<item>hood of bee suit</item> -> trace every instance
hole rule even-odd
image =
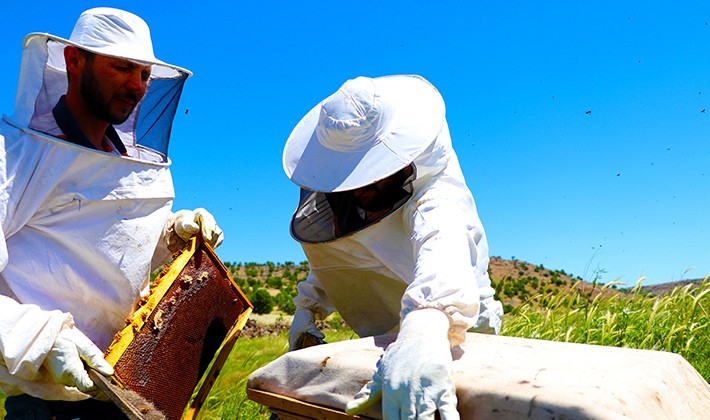
[[[149,29],[146,21],[131,13],[117,9],[101,7],[88,10],[82,13],[68,39],[45,33],[32,33],[26,36],[23,42],[23,54],[14,115],[4,118],[17,127],[28,127],[33,118],[51,112],[61,95],[65,94],[68,86],[63,51],[66,46],[74,46],[98,54],[125,59],[145,65],[151,65],[152,70],[147,91],[144,97],[125,123],[115,126],[126,148],[149,148],[161,154],[166,160],[172,125],[185,81],[193,74],[188,70],[169,64],[155,57]]]

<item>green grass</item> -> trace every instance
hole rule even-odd
[[[288,350],[288,333],[282,333],[276,336],[259,337],[250,339],[239,339],[236,343],[205,403],[197,418],[202,420],[231,419],[240,419],[269,420],[270,412],[264,407],[246,398],[246,385],[247,379],[251,372],[273,360]],[[350,339],[356,337],[353,332],[347,329],[340,329],[327,332],[327,341],[332,342]]]
[[[682,287],[660,297],[647,296],[638,284],[629,294],[599,294],[593,298],[576,290],[559,293],[537,294],[504,316],[502,335],[561,341],[674,352],[683,356],[706,380],[710,380],[710,280],[706,279],[698,288]],[[203,420],[224,419],[269,420],[268,410],[246,398],[246,381],[251,372],[283,354],[287,348],[287,332],[278,335],[248,339],[242,338],[237,341],[198,418]],[[353,338],[353,333],[345,327],[326,331],[326,340],[333,342]],[[0,403],[4,400],[0,394]]]
[[[644,294],[639,283],[628,295],[614,294],[599,294],[592,300],[576,291],[564,294],[538,296],[538,301],[544,302],[542,307],[525,303],[506,316],[502,335],[561,341],[674,352],[683,356],[706,380],[710,381],[710,287],[708,278],[698,287],[689,286],[676,288],[670,293],[655,297]]]
[[[288,342],[286,333],[274,337],[268,336],[249,339],[238,339],[217,380],[199,414],[198,419],[269,419],[269,410],[247,399],[245,394],[247,378],[251,372],[281,355],[287,350]]]

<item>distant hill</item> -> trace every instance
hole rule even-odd
[[[497,298],[504,304],[506,313],[525,302],[535,305],[541,303],[542,296],[572,289],[576,289],[583,298],[592,299],[600,293],[611,294],[626,293],[626,291],[614,287],[605,288],[601,285],[587,282],[578,277],[574,277],[563,270],[546,269],[543,265],[535,265],[521,260],[508,260],[497,257],[490,257],[489,274],[493,286],[497,293]],[[272,298],[272,304],[277,312],[290,313],[289,300],[296,292],[297,283],[305,279],[308,273],[308,263],[304,261],[297,264],[293,262],[278,263],[268,262],[263,264],[253,263],[225,263],[232,271],[232,276],[252,301],[257,300],[268,300],[266,293]]]
[[[627,293],[615,286],[606,288],[599,284],[595,284],[585,281],[562,270],[549,269],[541,265],[534,265],[524,261],[503,259],[499,257],[491,257],[489,265],[489,275],[492,285],[497,292],[498,299],[504,304],[506,313],[525,302],[535,305],[541,304],[545,295],[553,295],[564,291],[577,290],[582,297],[592,299],[600,293],[610,294]]]
[[[684,287],[690,285],[696,286],[700,286],[705,279],[701,279],[685,280],[665,283],[646,286],[642,286],[642,290],[650,294],[658,296],[666,293],[670,292],[676,288],[680,287]]]

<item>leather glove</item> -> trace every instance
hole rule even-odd
[[[315,325],[315,314],[310,310],[302,308],[298,308],[295,313],[289,333],[289,351],[297,350],[300,348],[299,344],[303,337],[302,337],[305,333],[309,333],[314,336],[322,340],[325,336],[323,332]]]
[[[94,384],[89,377],[83,362],[88,366],[107,376],[113,375],[114,371],[112,366],[105,360],[101,351],[89,338],[76,328],[72,327],[63,327],[42,364],[49,372],[52,378],[58,383],[77,388],[83,392],[91,394],[94,389]]]
[[[222,231],[217,224],[213,215],[203,208],[199,208],[194,210],[180,210],[174,213],[171,219],[168,223],[168,246],[170,251],[174,252],[182,248],[186,241],[200,232],[205,242],[211,245],[213,249],[218,247],[222,243],[224,235]]]
[[[427,308],[413,311],[406,315],[402,322],[397,340],[388,346],[379,362],[371,381],[366,384],[346,406],[346,412],[351,415],[360,414],[376,403],[381,400],[383,418],[387,420],[394,419],[434,419],[437,409],[442,420],[458,420],[457,399],[451,373],[452,359],[448,337],[449,321],[447,316],[438,309]]]

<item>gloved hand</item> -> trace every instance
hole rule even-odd
[[[223,233],[217,224],[213,215],[203,208],[199,208],[194,210],[180,210],[174,213],[168,223],[168,246],[170,251],[174,252],[182,248],[187,240],[201,232],[204,241],[212,246],[212,248],[216,248],[223,242]]]
[[[448,337],[449,321],[447,316],[437,309],[428,308],[413,311],[406,315],[401,324],[400,331],[396,341],[387,347],[372,378],[346,406],[346,412],[351,415],[360,414],[382,399],[382,413],[384,419],[434,419],[437,409],[442,420],[458,420],[457,401],[454,385],[451,374],[452,359]]]
[[[298,308],[295,313],[289,333],[289,351],[297,350],[299,341],[304,333],[309,333],[318,338],[323,339],[325,336],[323,332],[315,325],[315,314],[310,310],[302,308]]]
[[[57,383],[78,388],[81,392],[90,393],[94,388],[94,384],[89,377],[82,360],[90,367],[107,376],[113,375],[114,371],[112,366],[105,360],[101,351],[89,338],[76,328],[67,326],[62,329],[45,359],[43,365]]]

